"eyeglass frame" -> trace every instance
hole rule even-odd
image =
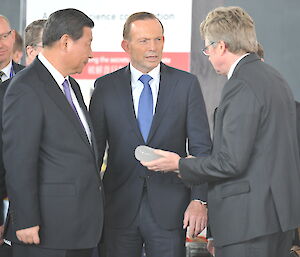
[[[13,30],[11,30],[5,33],[1,34],[0,35],[0,41],[2,41],[3,39],[3,41],[7,40],[9,35],[11,35],[11,34]]]
[[[201,50],[202,52],[205,56],[209,56],[210,55],[205,52],[208,50],[208,47],[213,45],[218,42],[214,41],[212,41],[211,43],[206,46]]]

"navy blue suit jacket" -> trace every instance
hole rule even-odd
[[[107,169],[104,176],[104,185],[106,197],[105,220],[107,225],[119,228],[128,226],[133,220],[136,215],[142,195],[144,183],[146,183],[149,200],[154,217],[161,227],[168,229],[181,228],[184,212],[191,199],[197,199],[206,200],[207,194],[207,185],[192,188],[182,183],[175,173],[168,173],[150,172],[135,159],[134,152],[137,146],[145,144],[154,148],[172,151],[183,157],[187,155],[187,138],[189,153],[196,156],[209,154],[211,149],[211,142],[205,105],[198,80],[195,75],[161,64],[159,94],[151,128],[147,142],[144,141],[139,129],[133,105],[130,70],[128,66],[98,79],[95,83],[95,89],[91,100],[90,111],[100,155],[99,162],[102,162],[106,146],[108,143],[108,158]]]

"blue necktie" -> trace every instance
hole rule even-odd
[[[140,130],[145,142],[147,141],[148,135],[151,127],[153,116],[153,98],[151,88],[149,82],[152,78],[150,75],[144,74],[138,79],[143,83],[144,87],[139,98],[138,111],[138,122]]]

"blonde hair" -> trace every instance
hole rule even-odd
[[[229,51],[236,54],[239,53],[249,52],[256,53],[257,51],[257,41],[254,22],[250,15],[246,11],[239,7],[232,6],[228,7],[219,7],[209,12],[205,20],[201,23],[200,28],[200,32],[203,39],[206,39],[212,42],[224,41]]]

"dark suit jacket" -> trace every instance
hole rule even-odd
[[[294,204],[299,202],[300,188],[299,157],[297,145],[296,120],[295,105],[291,91],[286,82],[277,71],[267,64],[260,61],[256,55],[250,54],[241,60],[236,67],[232,76],[225,85],[216,115],[212,156],[190,160],[180,159],[180,174],[185,181],[197,183],[205,181],[209,182],[208,200],[209,204],[209,217],[212,235],[214,237],[216,247],[245,241],[253,238],[292,229],[300,225],[300,204]]]
[[[15,74],[19,72],[20,71],[26,67],[24,66],[14,62],[13,60],[12,63],[13,69]]]
[[[4,98],[3,111],[3,156],[6,173],[7,190],[10,201],[9,213],[5,237],[14,242],[19,242],[14,234],[17,230],[39,225],[41,242],[40,247],[63,249],[91,248],[96,246],[100,238],[103,220],[102,184],[99,174],[99,167],[96,160],[96,148],[91,146],[81,124],[66,98],[49,72],[37,58],[30,66],[17,74],[9,85]],[[93,146],[95,145],[94,135],[89,116],[78,85],[74,79],[70,78],[70,82],[81,107],[84,112],[92,134]]]
[[[2,152],[2,135],[0,138],[0,186],[0,224],[3,224],[4,220],[3,213],[3,205],[2,198],[3,200],[7,196],[5,182],[5,171],[3,163]],[[2,108],[4,95],[8,85],[11,79],[4,81],[0,86],[0,136],[2,133]],[[14,72],[17,73],[25,67],[21,65],[14,62],[12,62]]]
[[[206,110],[198,80],[194,75],[161,64],[161,74],[158,98],[155,113],[147,142],[145,143],[140,132],[134,110],[131,83],[131,74],[128,66],[98,79],[95,83],[95,89],[91,101],[90,110],[100,154],[100,163],[101,163],[107,142],[109,147],[107,169],[104,175],[104,185],[106,197],[105,220],[109,226],[120,228],[128,226],[136,215],[142,195],[144,182],[147,184],[147,190],[150,204],[157,222],[166,229],[182,228],[183,215],[186,208],[191,199],[197,199],[206,200],[207,187],[191,189],[183,184],[181,180],[174,174],[167,174],[150,172],[135,159],[134,152],[137,146],[145,144],[152,147],[176,152],[182,156],[186,156],[186,140],[189,139],[189,153],[195,156],[210,154],[211,144]]]

